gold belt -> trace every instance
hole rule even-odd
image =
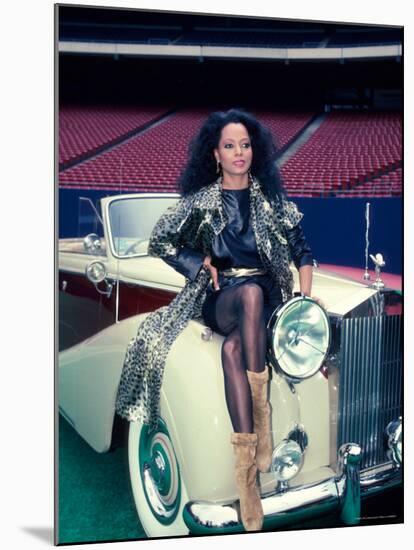
[[[256,268],[231,268],[231,269],[220,271],[220,274],[226,277],[240,277],[258,275],[265,275],[266,271],[262,269]]]

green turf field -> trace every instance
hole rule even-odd
[[[66,544],[82,542],[96,542],[145,539],[147,538],[139,522],[130,486],[126,447],[118,447],[113,451],[101,454],[94,451],[60,415],[59,454],[59,497],[58,501],[59,511],[59,544]],[[368,525],[388,523],[402,523],[403,516],[402,489],[387,492],[382,497],[374,497],[363,503],[361,513],[361,525]],[[292,526],[282,530],[331,528],[341,526],[337,517],[331,516]]]

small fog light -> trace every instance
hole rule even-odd
[[[303,453],[301,447],[296,441],[288,440],[284,440],[273,450],[271,468],[276,480],[284,482],[290,480],[298,474],[303,464]]]

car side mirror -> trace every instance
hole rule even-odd
[[[92,254],[98,254],[102,251],[102,246],[100,238],[97,234],[93,233],[90,233],[84,238],[83,243],[84,248],[87,253]]]

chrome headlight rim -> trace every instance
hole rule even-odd
[[[302,468],[304,463],[304,451],[297,441],[285,438],[274,449],[272,455],[270,470],[274,476],[275,480],[281,483],[286,483],[288,482],[298,475]],[[290,475],[286,475],[282,476],[280,473],[280,467],[283,462],[286,464],[286,457],[294,458],[293,466],[295,467],[291,471]],[[297,460],[298,456],[300,460]]]
[[[268,322],[267,327],[268,344],[267,349],[268,360],[275,370],[291,382],[298,383],[315,375],[322,367],[329,353],[332,338],[330,321],[328,314],[325,309],[320,306],[317,302],[310,297],[306,296],[296,296],[278,306],[273,312]],[[288,372],[280,363],[276,357],[274,343],[275,333],[278,326],[278,322],[286,312],[287,310],[299,302],[305,303],[317,308],[325,323],[326,337],[327,342],[325,351],[323,352],[317,364],[310,370],[303,374]]]
[[[98,260],[94,260],[86,266],[85,271],[86,276],[88,280],[94,284],[97,284],[105,280],[107,274],[107,270],[105,265],[102,261]]]
[[[399,468],[402,464],[402,417],[400,416],[399,418],[390,422],[387,426],[385,432],[388,437],[388,442],[389,452],[391,456],[393,463]]]

